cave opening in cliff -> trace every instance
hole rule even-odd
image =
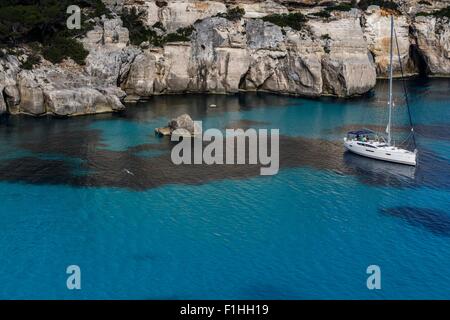
[[[409,52],[412,61],[415,67],[418,72],[420,77],[426,77],[428,74],[429,70],[425,58],[421,52],[416,44],[412,44],[410,47],[410,54]]]
[[[5,106],[6,115],[7,114],[9,114],[10,110],[9,111],[9,106],[5,89],[0,92],[1,94],[0,99],[3,99]],[[1,116],[1,112],[0,114]]]

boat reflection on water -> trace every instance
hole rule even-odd
[[[346,151],[343,156],[344,166],[368,183],[375,184],[380,184],[392,186],[407,185],[414,184],[416,176],[416,166],[407,166],[400,164],[368,158]]]

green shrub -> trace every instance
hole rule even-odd
[[[418,12],[416,15],[416,17],[425,16],[430,16],[434,15],[432,13],[424,12]]]
[[[441,18],[445,17],[450,18],[450,6],[447,7],[442,9],[441,9],[435,12],[433,12],[433,15],[436,17]]]
[[[161,43],[164,44],[170,42],[185,42],[190,41],[190,37],[194,31],[194,27],[192,26],[188,26],[190,27],[180,28],[175,32],[177,33],[170,33],[163,37],[162,36]]]
[[[124,26],[128,28],[130,35],[130,42],[134,45],[139,45],[144,42],[147,41],[154,46],[160,47],[169,42],[190,41],[190,37],[194,29],[192,26],[184,28],[180,28],[174,33],[170,33],[166,35],[160,35],[154,30],[143,25],[141,18],[142,18],[142,13],[138,13],[136,9],[132,8],[131,10],[125,10],[122,14],[122,18]],[[152,28],[157,28],[162,30],[160,23],[155,23]]]
[[[156,4],[159,8],[166,7],[168,4],[166,1],[160,0],[156,0]]]
[[[415,15],[418,16],[433,16],[437,18],[450,18],[450,6],[446,7],[448,8],[444,8],[433,12],[427,13],[429,12],[420,12]]]
[[[418,4],[423,5],[431,6],[432,4],[431,3],[427,1],[422,0],[418,2]]]
[[[309,14],[312,16],[323,18],[327,19],[331,17],[331,15],[329,11],[323,10],[322,11]]]
[[[44,58],[54,63],[58,63],[65,59],[70,57],[77,63],[81,65],[85,64],[85,59],[89,53],[87,50],[85,50],[82,44],[76,40],[71,38],[55,37],[52,42],[46,45],[43,50],[43,54]]]
[[[350,11],[353,7],[354,6],[350,3],[340,3],[342,4],[335,5],[325,8],[325,11],[331,12],[334,11]]]
[[[28,70],[34,69],[33,68],[33,67],[41,62],[41,57],[35,54],[30,54],[27,58],[27,60],[26,61],[21,63],[21,68]]]
[[[190,39],[184,36],[177,33],[169,33],[162,39],[163,44],[167,43],[168,42],[179,42],[190,41]]]
[[[139,45],[143,42],[147,41],[157,46],[161,46],[161,37],[157,33],[157,32],[144,26],[142,22],[143,12],[139,13],[136,8],[133,7],[131,10],[124,10],[121,17],[124,25],[129,31],[130,37],[130,42],[134,45]]]
[[[332,4],[321,11],[314,13],[309,14],[316,17],[324,18],[327,19],[331,17],[331,12],[336,11],[347,12],[356,6],[352,3],[342,3],[336,5]]]
[[[99,1],[91,1],[92,5],[92,6],[94,9],[93,16],[98,17],[102,17],[100,16],[104,15],[108,18],[112,18],[110,17],[112,16],[110,11],[101,0]]]
[[[360,9],[365,10],[371,5],[377,5],[381,7],[381,8],[393,10],[398,12],[398,4],[390,0],[361,0],[358,4],[358,6]]]
[[[189,39],[190,41],[190,37],[195,29],[194,28],[193,26],[187,26],[189,27],[179,28],[176,33]]]
[[[217,16],[225,18],[231,21],[236,21],[240,20],[244,17],[245,13],[245,9],[244,9],[240,7],[236,7],[227,10],[227,13],[219,13]]]
[[[58,51],[65,57],[72,57],[76,62],[84,63],[81,58],[86,55],[81,45],[73,39],[83,35],[92,28],[94,24],[90,19],[102,15],[110,15],[109,11],[101,0],[0,0],[0,42],[4,43],[12,47],[33,42],[38,42],[44,44],[46,53],[56,61],[60,61]],[[82,26],[81,30],[68,30],[66,24],[68,15],[66,12],[68,5],[78,5],[82,10]],[[61,48],[50,48],[54,42],[61,44],[66,37],[65,43],[70,45],[70,48],[74,50],[73,54],[68,50],[64,50]],[[25,67],[30,67],[26,61]],[[29,47],[34,51],[33,47]]]
[[[153,28],[157,28],[163,31],[166,31],[165,27],[163,26],[162,22],[158,21],[151,27]]]
[[[83,9],[84,15],[82,21],[105,14],[109,16],[109,11],[105,6],[101,0],[1,0],[0,5],[0,41],[14,44],[34,41],[38,41],[42,42],[49,39],[66,30],[66,21],[68,16],[66,10],[69,5],[77,5]]]
[[[275,14],[267,16],[262,18],[264,21],[270,22],[277,25],[281,27],[290,27],[293,29],[298,30],[302,30],[304,27],[307,20],[307,19],[303,14],[299,13],[290,13],[288,14]]]

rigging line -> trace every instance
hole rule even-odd
[[[407,91],[406,84],[404,76],[403,64],[401,60],[399,47],[398,40],[395,28],[394,29],[394,35],[397,51],[398,58],[400,67],[402,84],[403,84],[403,88],[406,102],[408,113],[409,121],[411,128],[413,143],[415,149],[416,147],[416,143],[413,126],[412,117],[409,104],[409,97]]]

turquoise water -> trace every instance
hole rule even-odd
[[[395,299],[450,298],[450,84],[449,80],[410,80],[408,84],[420,153],[419,165],[416,169],[363,159],[343,152],[341,138],[349,128],[384,126],[387,117],[385,83],[380,83],[371,95],[353,100],[322,99],[312,100],[264,94],[246,94],[231,96],[206,96],[196,95],[157,97],[133,107],[121,114],[65,119],[14,117],[0,118],[0,259],[0,298],[39,299],[321,299]],[[245,166],[238,170],[185,166],[177,169],[169,164],[170,142],[154,136],[152,129],[185,112],[204,122],[204,128],[280,128],[281,164],[279,175],[261,178],[256,170]],[[82,290],[70,292],[66,287],[66,266],[79,264],[82,274]],[[369,291],[366,286],[366,268],[373,264],[380,265],[382,273],[382,290]],[[406,135],[407,115],[400,99],[394,111],[397,140]],[[213,102],[218,108],[207,108]]]

